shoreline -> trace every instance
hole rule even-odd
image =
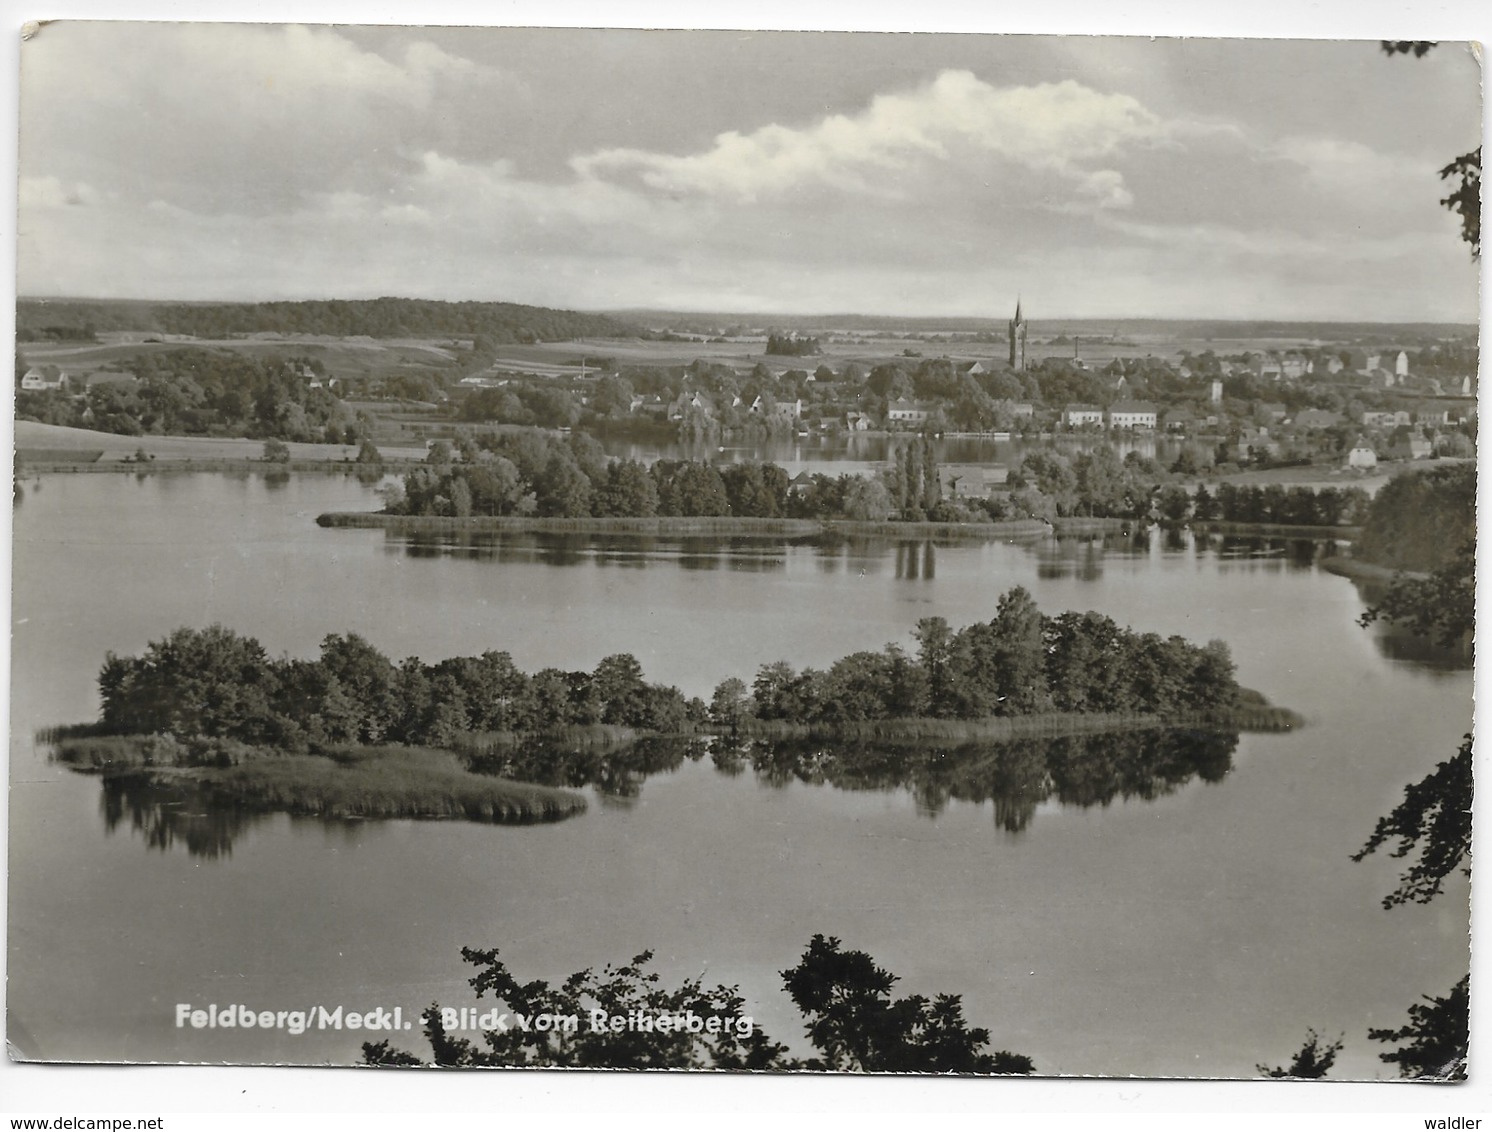
[[[159,751],[155,736],[83,736],[58,739],[55,758],[76,773],[94,774],[107,781],[205,793],[214,801],[259,812],[337,819],[463,820],[491,824],[528,824],[559,821],[587,810],[586,798],[575,791],[475,772],[465,767],[461,755],[444,749],[399,745],[351,747],[322,754],[257,754],[225,763],[180,762]]]
[[[406,745],[351,745],[298,754],[212,741],[210,750],[168,735],[119,735],[100,733],[97,723],[42,729],[36,739],[54,748],[49,757],[76,773],[96,776],[125,790],[133,786],[160,789],[251,812],[317,817],[326,820],[454,820],[485,824],[554,823],[587,811],[587,798],[574,790],[479,771],[483,758],[505,748],[545,741],[543,732],[472,734],[474,742],[441,747]],[[1239,702],[1228,707],[1162,714],[1057,712],[967,719],[894,717],[846,722],[743,719],[729,732],[706,728],[677,733],[609,729],[579,738],[612,740],[622,746],[646,739],[722,739],[730,743],[808,740],[845,744],[868,743],[916,749],[1151,731],[1285,732],[1306,724],[1297,712],[1268,703],[1261,694],[1242,688]]]
[[[566,518],[526,516],[470,516],[466,517],[391,515],[381,512],[327,512],[316,516],[317,526],[342,529],[382,529],[399,533],[573,533],[660,536],[756,535],[810,538],[827,536],[902,537],[992,540],[1038,539],[1049,534],[1093,534],[1125,531],[1140,525],[1134,519],[1082,518],[1059,519],[1053,524],[1031,519],[968,523],[922,521],[766,518],[731,516],[663,516],[644,518],[608,517]]]
[[[1320,564],[1322,569],[1333,574],[1355,580],[1385,582],[1390,582],[1400,576],[1412,580],[1424,580],[1431,576],[1427,573],[1393,568],[1350,557],[1337,555],[1322,560]]]
[[[32,476],[59,474],[135,474],[140,475],[190,473],[238,474],[258,473],[271,477],[301,474],[385,475],[393,471],[411,469],[424,465],[422,460],[386,458],[377,464],[340,460],[292,460],[281,463],[271,463],[258,459],[166,458],[144,462],[123,459],[108,461],[44,461],[27,458],[25,450],[17,449],[16,478],[23,480]]]
[[[1148,730],[1187,730],[1281,732],[1304,727],[1306,720],[1293,710],[1262,702],[1245,702],[1231,708],[1171,714],[1048,712],[1027,715],[965,719],[918,717],[896,717],[845,723],[802,723],[786,720],[744,720],[738,731],[740,738],[769,740],[814,739],[829,741],[870,741],[887,743],[992,742],[1030,738],[1057,738]]]
[[[1360,536],[1362,529],[1361,525],[1335,525],[1262,523],[1221,520],[1190,520],[1188,526],[1195,532],[1202,533],[1293,537],[1352,541]]]

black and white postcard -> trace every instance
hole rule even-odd
[[[61,21],[31,27],[20,50],[6,1041],[17,1061],[482,1067],[1377,1081],[1461,1079],[1467,1058],[1482,104],[1479,56],[1466,42]]]

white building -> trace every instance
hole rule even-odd
[[[1346,466],[1350,468],[1368,469],[1376,468],[1378,461],[1376,453],[1366,442],[1363,438],[1359,437],[1347,454]]]
[[[924,423],[930,415],[926,406],[918,402],[911,401],[904,397],[899,397],[896,401],[889,403],[887,411],[887,423],[915,424]]]
[[[67,373],[53,366],[32,367],[22,376],[21,389],[27,391],[58,391],[65,387],[69,380]]]
[[[1138,401],[1118,401],[1111,406],[1108,413],[1109,427],[1117,429],[1144,429],[1155,430],[1157,423],[1157,409],[1152,403]]]
[[[1103,410],[1095,405],[1080,403],[1075,403],[1065,407],[1062,418],[1064,423],[1067,427],[1080,427],[1086,425],[1101,425],[1103,421]]]

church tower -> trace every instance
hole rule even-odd
[[[1009,323],[1009,364],[1015,370],[1023,372],[1026,368],[1026,356],[1028,324],[1023,318],[1020,300],[1018,299],[1015,316]]]

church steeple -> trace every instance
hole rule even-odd
[[[1019,295],[1014,317],[1009,324],[1009,365],[1020,372],[1026,369],[1027,324],[1023,317],[1020,297]]]

